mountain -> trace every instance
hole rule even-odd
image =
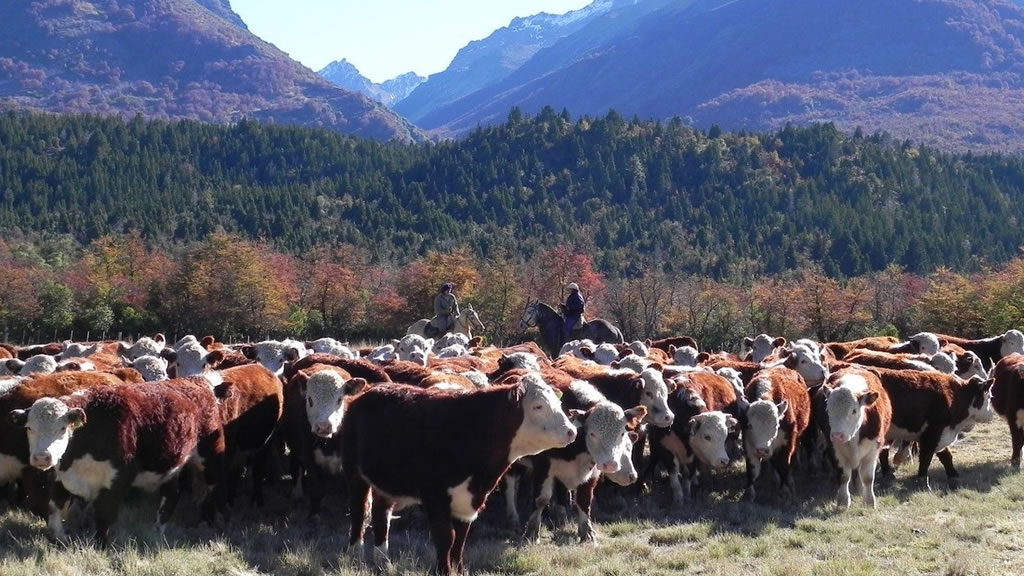
[[[391,106],[404,98],[418,85],[426,79],[412,72],[406,73],[382,83],[374,83],[363,75],[354,65],[346,60],[342,59],[331,63],[319,71],[319,75],[335,85],[348,90],[358,92],[386,105]]]
[[[510,74],[462,98],[411,115],[421,127],[447,134],[462,134],[477,125],[502,121],[514,105],[533,113],[548,105],[581,113],[601,113],[613,108],[624,115],[659,118],[683,117],[704,128],[716,123],[726,128],[759,130],[818,121],[832,121],[844,129],[886,130],[896,136],[952,149],[1024,151],[1024,7],[1008,0],[678,0],[659,3],[643,0],[596,15],[578,30],[540,50]]]
[[[11,0],[0,20],[0,107],[36,109],[60,113],[94,113],[130,116],[137,114],[153,118],[189,118],[212,122],[232,122],[247,117],[264,121],[321,126],[370,138],[409,140],[422,139],[421,132],[382,105],[357,94],[336,87],[246,30],[225,0]]]
[[[586,7],[560,15],[544,13],[515,19],[507,26],[499,29],[484,39],[471,42],[459,51],[447,69],[431,76],[407,97],[395,106],[395,110],[416,123],[434,110],[500,81],[519,68],[541,50],[580,30],[597,17],[624,6],[632,6],[640,2],[657,4],[659,0],[596,0]]]
[[[247,26],[240,16],[232,9],[229,0],[195,0],[201,5],[223,19],[245,30],[249,30]]]

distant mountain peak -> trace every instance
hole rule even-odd
[[[363,76],[356,66],[345,58],[329,63],[317,73],[330,82],[340,87],[361,93],[374,100],[390,107],[405,98],[412,90],[426,79],[411,71],[381,83],[375,83]]]

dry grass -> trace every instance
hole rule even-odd
[[[473,574],[572,574],[602,576],[691,574],[809,576],[857,576],[879,574],[959,576],[1017,574],[1024,572],[1024,477],[1008,468],[1009,439],[1004,423],[998,421],[979,427],[955,448],[955,460],[962,475],[962,489],[946,492],[944,473],[936,460],[931,477],[933,493],[911,490],[910,467],[899,469],[896,481],[879,489],[878,510],[866,510],[856,500],[851,510],[838,511],[834,504],[834,486],[830,479],[798,476],[798,500],[794,503],[783,502],[770,480],[764,481],[756,504],[738,502],[743,482],[741,465],[715,476],[712,492],[681,509],[672,509],[664,482],[646,497],[630,496],[620,512],[602,492],[596,514],[599,539],[597,545],[577,545],[574,527],[544,528],[540,545],[521,545],[514,530],[504,527],[501,516],[504,504],[498,499],[472,529],[466,558]],[[0,572],[3,576],[56,575],[180,575],[184,576],[268,574],[298,576],[374,574],[373,568],[353,561],[343,550],[348,524],[337,497],[330,499],[322,520],[314,526],[307,521],[304,506],[287,502],[285,485],[275,486],[264,510],[241,510],[223,534],[196,524],[196,510],[185,501],[162,540],[152,527],[156,499],[141,494],[123,508],[112,551],[99,551],[81,540],[67,547],[48,543],[43,523],[21,512],[8,510],[0,516]],[[408,509],[395,521],[391,547],[395,574],[424,574],[433,563],[433,554],[421,513]]]

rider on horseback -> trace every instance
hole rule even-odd
[[[567,286],[569,294],[563,307],[563,310],[565,319],[562,333],[563,341],[570,341],[573,330],[577,329],[583,326],[583,316],[585,305],[585,301],[577,284],[574,281]]]
[[[425,329],[425,332],[429,332],[428,337],[432,337],[445,334],[454,327],[454,318],[460,314],[457,300],[454,293],[454,284],[449,282],[442,285],[439,292],[435,297],[433,303],[434,316]]]

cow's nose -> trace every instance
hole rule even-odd
[[[728,465],[730,461],[728,458],[720,458],[719,461],[719,467],[724,467]]]
[[[567,431],[567,438],[570,443],[574,441],[577,433],[575,427],[570,426]]]
[[[326,437],[331,435],[331,429],[329,424],[319,423],[314,427],[314,433],[320,436]]]
[[[764,459],[769,457],[769,451],[766,449],[756,449],[756,454],[759,458]]]
[[[33,454],[31,460],[31,464],[35,467],[43,469],[49,468],[52,464],[52,457],[48,454]]]
[[[618,463],[613,461],[614,462],[605,462],[600,465],[600,470],[605,473],[613,473],[618,471],[620,467]]]
[[[843,434],[839,433],[832,433],[832,438],[834,441],[843,442],[846,440]]]

